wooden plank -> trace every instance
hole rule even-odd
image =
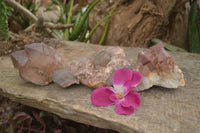
[[[28,83],[20,79],[17,70],[13,68],[10,57],[0,57],[0,95],[4,96],[14,101],[37,108],[51,112],[58,115],[63,118],[70,119],[79,122],[103,128],[112,129],[120,132],[131,133],[172,133],[170,132],[179,133],[200,133],[200,55],[196,54],[182,53],[170,53],[182,70],[185,76],[186,86],[178,89],[168,89],[160,87],[152,87],[151,89],[141,92],[141,105],[133,115],[128,116],[116,114],[114,106],[100,107],[93,106],[90,101],[90,96],[93,89],[80,85],[75,85],[64,89],[53,83],[47,86],[42,87]],[[63,57],[66,62],[75,58],[85,56],[90,56],[95,52],[102,48],[102,47],[95,45],[64,41],[62,43],[58,41],[57,49],[58,53]],[[138,52],[142,49],[130,47],[124,49],[129,59],[136,60]]]

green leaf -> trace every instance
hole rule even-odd
[[[76,40],[80,34],[83,28],[83,26],[86,20],[89,15],[90,12],[93,8],[100,0],[94,0],[94,1],[90,3],[90,4],[87,8],[86,10],[81,16],[76,26],[75,25],[69,37],[70,40]]]
[[[117,14],[119,13],[115,13],[111,14],[103,18],[99,21],[98,22],[92,29],[89,34],[88,37],[82,42],[87,42],[91,37],[94,32],[99,26],[102,22],[108,19],[112,16]]]
[[[198,24],[198,13],[199,15],[198,5],[196,3],[192,3],[191,6],[190,13],[189,11],[188,27],[188,34],[189,48],[190,52],[195,53],[200,53],[200,36]]]
[[[52,29],[52,31],[58,38],[63,40],[63,35],[64,37],[63,32],[59,32],[58,30]]]
[[[88,17],[83,27],[83,30],[78,40],[78,41],[82,42],[85,38],[86,34],[88,30],[89,24],[89,17]]]
[[[70,6],[67,19],[67,24],[71,24],[72,20],[72,12],[73,8],[74,0],[71,0],[70,2]],[[69,30],[70,30],[68,27],[66,33],[64,33],[64,38],[65,40],[69,40],[69,36],[70,32]]]
[[[8,15],[10,12],[8,9],[8,8],[5,3],[5,0],[1,0],[0,3],[0,38],[7,39],[9,38],[9,32],[8,29],[9,31],[8,26]]]
[[[110,22],[111,18],[110,16],[106,23],[103,34],[100,40],[99,44],[102,45],[103,44],[105,40],[107,35],[108,29]],[[116,8],[117,6],[117,5],[116,3],[110,12],[109,15],[111,15]]]
[[[51,0],[54,2],[60,7],[60,11],[61,19],[62,23],[64,24],[68,23],[66,21],[66,17],[65,16],[63,7],[58,0]]]

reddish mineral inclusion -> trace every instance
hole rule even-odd
[[[101,86],[108,86],[112,85],[112,78],[113,72],[121,68],[131,68],[132,62],[129,60],[127,60],[125,55],[124,50],[118,47],[108,47],[110,48],[105,48],[100,50],[96,53],[90,58],[89,59],[87,58],[81,57],[83,58],[79,58],[68,63],[67,68],[79,79],[81,83],[89,87],[95,88],[99,88]]]
[[[179,68],[172,57],[170,57],[170,56],[164,48],[164,46],[162,43],[158,43],[158,44],[153,46],[149,49],[144,51],[142,51],[138,54],[137,67],[135,69],[141,72],[143,76],[143,79],[141,83],[134,89],[138,91],[139,91],[147,89],[153,86],[154,85],[160,86],[168,88],[177,88],[180,86],[184,86],[185,84],[182,71]]]

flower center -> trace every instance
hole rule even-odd
[[[120,98],[120,99],[124,97],[124,94],[122,93],[120,93],[116,95]]]
[[[114,88],[113,89],[116,94],[121,94],[122,93],[123,95],[124,89],[123,85],[114,85]]]
[[[122,99],[124,96],[124,89],[123,85],[114,85],[114,89],[113,87],[115,93],[117,94],[118,98]]]

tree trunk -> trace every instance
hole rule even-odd
[[[111,18],[111,22],[109,26],[107,37],[104,43],[106,45],[130,46],[147,47],[151,44],[150,41],[153,38],[158,38],[181,47],[187,48],[187,16],[186,12],[185,3],[190,0],[129,0],[101,0],[98,5],[95,6],[90,15],[90,27],[92,27],[102,18],[107,15],[114,5],[118,3],[118,5],[115,11],[120,13]],[[91,39],[91,43],[98,43],[104,30],[105,22],[96,30]]]

